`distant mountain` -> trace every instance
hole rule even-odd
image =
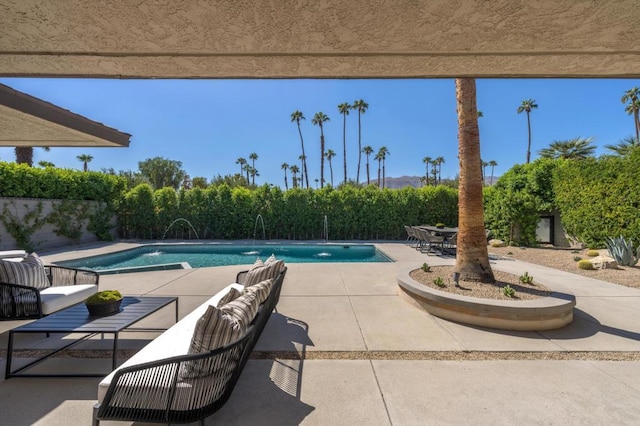
[[[396,189],[402,188],[408,186],[419,188],[423,186],[423,184],[421,181],[421,176],[402,176],[400,177],[386,177],[385,181],[385,185],[387,188]],[[485,177],[485,185],[487,186],[491,185],[491,177]],[[493,185],[498,181],[499,176],[493,176]],[[377,183],[377,179],[371,181],[373,184]],[[443,182],[448,179],[443,178]]]
[[[402,176],[397,178],[391,177],[386,177],[385,182],[385,187],[395,189],[402,188],[408,186],[412,186],[418,188],[423,186],[419,176]]]

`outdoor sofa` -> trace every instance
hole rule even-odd
[[[99,276],[95,271],[77,269],[51,265],[44,265],[36,253],[28,254],[21,250],[0,252],[0,320],[13,320],[36,319],[81,302],[98,291]]]
[[[158,423],[188,423],[199,421],[203,424],[204,420],[222,407],[229,398],[248,358],[278,302],[281,289],[287,269],[283,262],[274,278],[268,278],[256,284],[251,284],[252,270],[239,273],[235,282],[227,286],[156,338],[101,381],[98,387],[98,400],[94,408],[94,425],[98,425],[100,420],[128,421]],[[248,294],[257,293],[263,290],[251,291],[255,287],[268,288],[257,308],[256,316],[247,319],[246,329],[237,330],[237,338],[221,346],[199,351],[193,351],[194,342],[203,342],[197,336],[205,326],[208,313],[217,310],[225,310],[238,318],[237,303]],[[238,298],[227,303],[226,299],[234,292],[241,293]]]

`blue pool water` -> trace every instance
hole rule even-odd
[[[391,262],[391,259],[371,245],[328,244],[252,245],[224,244],[153,244],[114,253],[61,262],[57,263],[62,266],[91,269],[98,272],[126,268],[130,273],[138,269],[148,270],[159,269],[174,269],[165,265],[173,265],[185,262],[194,268],[246,264],[252,264],[258,257],[264,260],[272,254],[288,263],[354,262]]]

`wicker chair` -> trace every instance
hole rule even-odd
[[[40,318],[49,313],[43,310],[42,296],[40,292],[44,289],[38,289],[33,287],[8,283],[0,282],[0,320],[11,320],[34,319]],[[59,266],[50,265],[46,265],[45,269],[49,283],[49,288],[67,286],[88,284],[95,285],[95,294],[99,280],[99,274],[93,271],[77,269]]]
[[[204,425],[204,419],[210,416],[222,407],[229,398],[258,339],[279,299],[280,292],[286,272],[286,268],[277,276],[268,299],[262,303],[250,327],[240,339],[229,345],[203,353],[182,355],[150,362],[133,365],[117,370],[102,401],[94,407],[94,425],[98,425],[100,420],[112,420],[157,423],[189,423],[197,421]],[[181,367],[188,363],[197,363],[198,370],[202,372],[197,378],[180,379]],[[242,283],[247,271],[242,271],[236,278],[238,283]]]

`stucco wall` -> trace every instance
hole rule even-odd
[[[46,223],[34,233],[31,239],[36,250],[41,249],[53,248],[97,241],[97,237],[92,233],[86,230],[88,219],[83,222],[83,234],[79,240],[73,240],[67,237],[57,235],[54,231],[54,225]],[[37,210],[39,204],[42,203],[42,211],[38,217],[45,218],[52,212],[55,205],[62,202],[61,200],[32,199],[26,198],[0,198],[0,214],[3,214],[3,219],[6,219],[4,212],[6,207],[12,216],[23,218],[28,214]],[[10,250],[19,248],[13,236],[7,230],[3,222],[0,221],[0,250]],[[92,206],[98,206],[100,202],[92,201],[82,201]]]

